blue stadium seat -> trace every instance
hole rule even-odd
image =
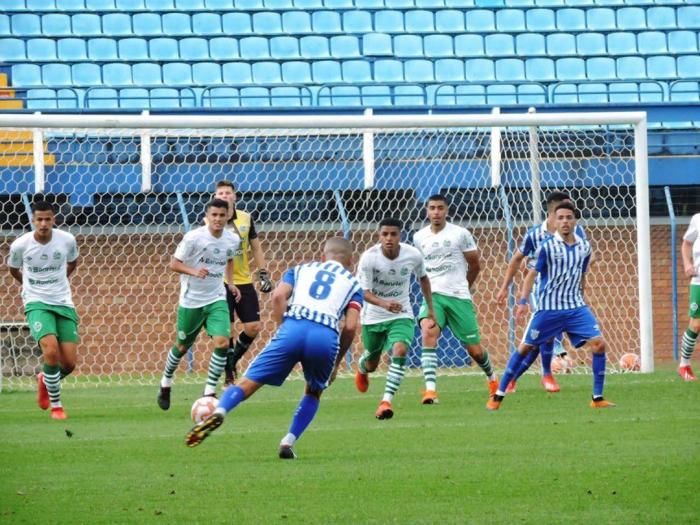
[[[465,78],[464,62],[462,60],[454,59],[441,59],[435,61],[435,80],[438,82],[456,82],[463,81]]]
[[[617,27],[621,30],[642,30],[647,28],[645,9],[637,7],[625,7],[617,10]]]
[[[562,81],[573,80],[586,80],[585,68],[585,64],[583,60],[579,58],[562,58],[557,60],[556,61],[556,66],[557,78]]]
[[[146,10],[145,0],[116,0],[116,9],[126,12],[142,10]]]
[[[251,68],[249,64],[240,62],[230,62],[222,65],[223,82],[226,84],[249,84],[253,82]]]
[[[526,27],[524,11],[517,9],[501,9],[496,12],[496,26],[498,31],[507,32],[521,32],[526,30]]]
[[[436,31],[442,33],[461,33],[465,31],[465,18],[463,12],[456,10],[441,10],[436,12],[435,17],[435,21]]]
[[[462,105],[486,105],[485,86],[473,85],[462,85],[454,87],[454,92],[456,96],[453,104]]]
[[[432,12],[423,10],[412,10],[404,12],[404,24],[406,32],[411,33],[431,33],[435,31],[434,18]]]
[[[79,63],[71,65],[71,73],[72,83],[77,86],[90,86],[103,84],[102,83],[101,69],[99,65],[92,63]],[[116,57],[116,50],[115,52],[115,59]]]
[[[385,33],[368,33],[363,36],[363,55],[370,57],[371,56],[389,56],[393,55],[392,39],[391,36]]]
[[[508,58],[506,59],[500,59],[496,61],[495,65],[496,79],[500,81],[525,81],[525,73],[523,60],[518,59]]]
[[[346,33],[369,33],[373,31],[372,18],[371,14],[366,11],[346,11],[343,15],[343,28]]]
[[[71,24],[71,20],[70,16],[63,14],[46,14],[41,17],[42,30],[42,34],[49,36],[72,36]]]
[[[174,0],[145,0],[146,9],[155,11],[168,10],[174,10]]]
[[[129,85],[133,83],[131,67],[130,65],[123,63],[110,63],[102,66],[102,74],[103,84],[109,86]]]
[[[275,37],[271,38],[269,43],[270,47],[270,53],[273,58],[280,59],[291,59],[300,57],[299,43],[297,37],[285,36]]]
[[[700,6],[684,6],[677,9],[677,24],[679,29],[700,29]]]
[[[46,61],[55,61],[57,58],[55,40],[46,38],[27,39],[26,46],[27,59],[41,62]]]
[[[208,40],[203,38],[194,37],[190,37],[179,40],[179,53],[182,60],[192,61],[201,60],[208,60],[210,57]]]
[[[398,57],[423,57],[423,41],[420,36],[411,34],[402,34],[394,37],[393,42],[394,54]]]
[[[520,104],[525,104],[532,105],[543,104],[548,102],[546,90],[544,87],[536,84],[522,84],[517,86],[517,102]]]
[[[425,36],[423,40],[423,47],[425,56],[431,58],[454,56],[453,41],[451,35],[437,34]]]
[[[415,0],[415,6],[419,8],[430,8],[434,9],[444,7],[446,2],[443,0]]]
[[[355,6],[359,9],[381,9],[385,7],[385,0],[355,0]]]
[[[129,15],[120,13],[111,13],[102,16],[102,34],[109,36],[132,36],[133,34],[131,23],[131,18]]]
[[[586,59],[586,76],[592,80],[614,80],[616,77],[616,64],[614,59],[606,57],[597,57],[593,58]]]
[[[466,14],[466,27],[469,32],[494,32],[496,31],[494,11],[479,9],[468,10]]]
[[[409,9],[415,6],[414,0],[385,0],[386,7],[393,9]]]
[[[341,67],[339,61],[325,60],[317,61],[312,63],[312,74],[314,82],[323,84],[324,83],[335,83],[342,82]]]
[[[175,8],[178,10],[188,11],[197,10],[203,10],[207,7],[204,0],[175,0]]]
[[[674,53],[694,53],[698,52],[698,34],[692,31],[672,31],[667,34],[669,52]]]
[[[360,57],[361,55],[358,38],[354,36],[335,36],[330,39],[331,55],[335,58],[351,58]]]
[[[586,29],[586,19],[585,12],[581,9],[570,9],[558,9],[556,15],[557,23],[557,29],[561,31],[581,31]]]
[[[163,83],[170,86],[177,85],[188,85],[192,84],[192,72],[190,64],[174,62],[165,64],[162,67]]]
[[[270,58],[270,52],[268,39],[263,37],[246,37],[239,40],[239,49],[242,58],[255,60],[259,59]]]
[[[282,25],[284,33],[295,34],[311,33],[312,31],[311,18],[309,12],[295,11],[290,11],[282,13]]]
[[[103,36],[101,24],[101,17],[93,14],[73,14],[71,22],[73,34],[77,36]]]
[[[700,101],[700,83],[696,81],[685,82],[679,81],[672,83],[670,90],[670,100],[674,102],[696,102]]]
[[[399,85],[394,88],[394,98],[393,105],[402,106],[421,106],[427,103],[424,89],[420,86],[416,85]]]
[[[26,108],[29,109],[41,110],[48,109],[57,109],[58,106],[57,101],[57,94],[55,90],[51,89],[32,89],[27,91],[26,98]]]
[[[631,103],[642,102],[653,103],[664,102],[664,96],[663,87],[651,82],[643,83],[638,84],[634,83],[616,83],[608,85],[609,95],[609,99],[611,103]]]
[[[475,7],[475,0],[445,0],[445,4],[447,7],[462,8],[470,8]]]
[[[119,99],[118,90],[111,88],[95,88],[86,93],[85,103],[87,107],[91,109],[117,109],[119,106]]]
[[[221,65],[210,62],[201,62],[192,65],[192,77],[194,85],[209,85],[220,84],[222,81]]]
[[[480,35],[466,34],[455,36],[454,41],[455,55],[464,57],[475,56],[484,56],[484,44],[483,39]]]
[[[24,10],[26,7],[26,3],[25,5],[26,0],[7,0],[3,3],[3,7],[9,11],[20,10]]]
[[[236,39],[228,37],[216,37],[209,40],[210,53],[210,57],[215,60],[229,60],[239,58],[240,56],[238,49],[238,42]]]
[[[189,15],[182,13],[167,13],[161,16],[163,34],[171,36],[188,35],[192,33],[191,20]]]
[[[664,54],[668,53],[667,42],[667,38],[665,32],[655,31],[647,31],[637,34],[637,44],[638,52],[645,55],[654,54]]]
[[[578,90],[578,103],[589,104],[604,104],[608,102],[608,85],[604,83],[590,83],[586,84],[580,84],[577,86]]]
[[[548,58],[528,58],[525,62],[526,79],[534,81],[545,82],[557,81],[554,64],[554,61]]]
[[[154,60],[177,60],[180,58],[177,40],[170,38],[166,38],[154,38],[149,41],[149,56]]]
[[[577,55],[576,40],[573,34],[567,33],[553,33],[546,36],[546,45],[547,53],[551,56],[564,56]],[[526,52],[522,50],[518,44],[517,49],[519,55],[534,56],[541,53]]]
[[[240,105],[239,89],[228,87],[218,87],[210,89],[203,97],[202,102],[204,107],[226,108],[239,107]]]
[[[490,81],[495,80],[494,64],[491,60],[480,58],[467,60],[465,63],[466,79],[470,81]]]
[[[373,82],[370,62],[363,60],[350,60],[342,63],[341,67],[343,80],[346,82],[355,83],[362,83]]]
[[[242,11],[251,11],[262,10],[265,6],[264,0],[234,0],[234,4],[236,9]]]
[[[16,14],[11,16],[12,34],[20,36],[41,36],[41,25],[39,16],[32,14]]]
[[[433,61],[422,59],[415,59],[413,60],[407,60],[404,64],[404,77],[407,82],[414,82],[427,83],[435,81]]]
[[[607,50],[610,55],[633,55],[637,54],[637,40],[635,34],[631,32],[616,32],[607,34]]]
[[[144,109],[149,107],[149,94],[147,89],[141,88],[124,88],[119,90],[119,107],[125,109]]]
[[[223,33],[227,35],[243,35],[252,33],[252,28],[250,15],[246,13],[233,12],[235,13],[227,13],[222,16],[222,25]]]
[[[9,35],[11,34],[10,25],[10,20],[9,16],[2,14],[0,14],[0,35]]]
[[[607,54],[606,37],[601,33],[587,32],[576,35],[576,40],[578,53],[583,56],[601,55]]]
[[[26,53],[24,39],[9,38],[0,39],[0,62],[5,61],[20,61],[26,59]]]
[[[655,56],[647,58],[646,63],[647,76],[651,79],[672,79],[677,77],[676,64],[674,57],[668,56]],[[697,77],[700,73],[700,70],[697,70],[695,74]]]
[[[178,108],[182,106],[181,98],[181,94],[177,89],[169,88],[154,88],[156,89],[151,89],[149,94],[150,102],[149,107],[155,109],[167,109]]]
[[[676,12],[674,7],[662,7],[658,6],[656,7],[651,7],[647,9],[647,23],[646,28],[651,29],[675,29],[679,27],[676,20]]]
[[[248,87],[240,90],[241,98],[241,107],[271,107],[270,93],[268,89],[263,87]]]
[[[214,13],[197,13],[192,16],[192,30],[195,35],[210,35],[221,34],[222,30],[222,26],[221,15]]]
[[[311,69],[311,65],[305,61],[291,61],[282,63],[281,68],[282,79],[284,83],[297,84],[307,84],[312,82]]]
[[[323,6],[333,10],[344,9],[351,9],[355,7],[353,0],[323,0]]]
[[[72,86],[71,67],[65,64],[46,64],[41,67],[42,72],[41,73],[43,85],[50,87],[55,86]]]
[[[65,38],[57,40],[57,51],[58,59],[64,61],[80,61],[88,59],[86,44],[83,39],[75,38]]]
[[[614,10],[609,8],[592,8],[587,11],[586,14],[587,25],[590,30],[597,31],[613,30],[617,29],[615,14]]]
[[[296,87],[284,86],[286,87],[274,87],[270,89],[270,96],[272,107],[298,107],[311,105],[310,91]]]
[[[347,106],[357,107],[362,106],[362,101],[360,88],[356,86],[334,86],[336,87],[322,89],[319,93],[318,98],[319,105],[324,106],[346,107]]]
[[[41,69],[38,65],[32,64],[18,64],[11,67],[11,76],[13,85],[21,87],[36,86],[42,86]]]
[[[51,11],[56,10],[56,4],[54,0],[26,0],[26,9],[34,12]],[[14,8],[20,10],[25,8],[24,2],[21,1],[15,2],[11,0],[9,1],[5,0],[2,4],[5,9],[10,9]]]
[[[312,23],[313,31],[319,33],[343,33],[340,15],[339,13],[330,11],[315,11],[312,15]]]
[[[647,77],[644,58],[638,57],[622,57],[617,59],[617,77],[622,80],[635,79],[643,79]]]
[[[257,62],[252,65],[252,69],[253,81],[256,83],[271,84],[280,83],[282,82],[280,65],[275,62],[262,62]]]
[[[118,45],[119,58],[128,61],[145,61],[149,59],[148,47],[148,43],[145,39],[139,38],[128,38],[119,40]]]
[[[87,47],[88,45],[88,56],[91,60],[100,61],[116,60],[118,58],[117,43],[114,39],[106,38],[94,38],[88,40]]]
[[[374,62],[374,72],[373,76],[375,81],[380,82],[404,82],[403,69],[403,65],[401,61],[390,59],[380,59]]]
[[[253,30],[256,34],[273,34],[282,33],[282,23],[280,14],[272,12],[261,12],[252,14]]]
[[[115,0],[85,0],[85,6],[87,10],[92,11],[115,10]]]
[[[498,84],[494,85],[490,85],[486,87],[486,104],[499,106],[508,105],[514,105],[518,103],[517,94],[517,90],[514,85],[506,84]]]
[[[147,36],[162,35],[163,33],[161,17],[159,14],[151,13],[138,13],[133,15],[132,19],[133,31],[134,35],[139,36]]]
[[[554,11],[550,9],[532,9],[527,11],[526,21],[527,29],[528,31],[537,32],[548,32],[557,30],[556,19]]]
[[[383,10],[374,13],[374,27],[376,32],[396,33],[400,33],[404,31],[404,24],[403,13],[399,11]]]
[[[515,46],[513,37],[509,34],[500,33],[498,34],[487,35],[484,39],[485,44],[486,56],[498,57],[499,56],[511,56],[515,54]]]
[[[311,59],[328,58],[330,57],[329,44],[328,38],[320,36],[305,36],[300,39],[300,52],[302,57]]]

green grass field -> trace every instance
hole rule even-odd
[[[276,457],[277,444],[286,431],[303,384],[292,380],[280,389],[266,388],[239,407],[211,437],[195,450],[184,446],[184,435],[191,425],[188,410],[201,388],[175,385],[172,410],[163,414],[155,404],[156,388],[133,387],[71,388],[64,391],[64,403],[71,420],[56,423],[35,406],[34,392],[0,393],[0,523],[491,523],[699,523],[700,500],[697,496],[700,468],[700,384],[683,384],[668,368],[652,375],[616,375],[608,377],[606,393],[619,407],[595,412],[588,407],[591,376],[561,377],[562,393],[546,395],[533,375],[522,379],[517,393],[508,397],[499,413],[488,413],[484,407],[487,393],[484,380],[477,376],[439,378],[440,405],[419,405],[420,380],[408,377],[395,400],[395,417],[388,421],[378,421],[372,416],[383,390],[384,377],[375,377],[368,394],[359,394],[350,379],[341,379],[326,393],[315,421],[297,445],[298,461],[282,461]]]

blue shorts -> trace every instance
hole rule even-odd
[[[318,391],[327,388],[339,349],[339,334],[331,328],[312,321],[286,318],[274,336],[263,350],[252,362],[243,376],[258,383],[276,386],[282,385],[296,364],[301,363],[307,384],[311,390]]]
[[[541,310],[534,313],[526,329],[522,342],[528,345],[538,346],[558,336],[565,331],[574,347],[578,348],[591,339],[602,336],[597,320],[587,305],[579,308],[564,310]]]

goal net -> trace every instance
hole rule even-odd
[[[425,198],[440,192],[451,201],[449,220],[471,229],[480,250],[482,269],[473,292],[484,346],[501,368],[523,333],[512,319],[513,290],[508,306],[498,306],[495,298],[509,259],[527,228],[545,219],[544,199],[551,190],[567,191],[582,212],[581,223],[593,245],[596,260],[587,280],[586,295],[609,342],[609,368],[616,369],[622,353],[638,353],[644,371],[652,370],[646,135],[644,115],[638,113],[590,114],[303,117],[167,116],[72,116],[0,115],[0,255],[6,260],[10,242],[31,227],[29,205],[38,195],[57,204],[58,225],[77,236],[81,262],[71,281],[80,323],[79,365],[66,384],[153,383],[161,373],[167,351],[174,342],[179,279],[167,266],[184,231],[202,224],[204,205],[211,197],[216,182],[225,178],[237,186],[238,208],[252,213],[272,278],[277,281],[288,266],[318,258],[320,243],[329,236],[343,234],[355,241],[356,258],[376,241],[376,225],[384,217],[397,217],[405,223],[406,241],[425,224]],[[18,285],[3,271],[0,278],[0,363],[5,389],[31,385],[40,364],[40,353],[26,328]],[[212,345],[202,334],[178,372],[177,381],[202,381]],[[442,372],[468,373],[465,351],[447,330],[440,339],[438,354]],[[263,329],[244,361],[258,353],[274,332],[269,297],[260,293]],[[572,348],[564,341],[576,371],[589,371],[589,352]],[[419,366],[420,338],[416,338],[409,360],[413,367]],[[346,371],[363,351],[358,336]],[[419,304],[419,287],[414,282],[413,304]]]

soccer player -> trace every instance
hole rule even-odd
[[[692,370],[690,360],[696,344],[700,330],[700,213],[693,216],[683,239],[681,250],[685,275],[691,278],[689,298],[689,324],[682,338],[682,354],[678,373],[684,381],[697,381],[696,377]]]
[[[518,319],[524,318],[527,312],[530,293],[538,273],[540,277],[538,292],[538,308],[532,317],[525,331],[524,337],[517,351],[511,356],[497,392],[491,396],[487,404],[488,410],[497,410],[504,399],[507,386],[529,352],[535,351],[538,346],[565,331],[573,345],[578,348],[589,342],[592,351],[593,387],[592,408],[606,408],[616,405],[603,399],[606,361],[606,344],[596,319],[583,298],[585,276],[591,257],[591,244],[576,233],[576,211],[572,202],[566,201],[559,204],[555,210],[557,232],[541,244],[534,267],[530,269],[521,287],[516,314]]]
[[[215,347],[210,359],[204,396],[215,396],[217,384],[225,366],[230,334],[229,315],[225,292],[220,283],[225,274],[228,278],[228,287],[235,298],[241,297],[238,290],[233,284],[234,256],[240,245],[240,238],[225,228],[228,214],[228,202],[218,199],[208,202],[205,208],[207,225],[188,232],[177,247],[169,268],[180,275],[181,290],[177,315],[177,336],[175,344],[168,353],[157,399],[158,405],[162,410],[169,410],[173,376],[183,356],[196,339],[201,329],[205,327]]]
[[[441,195],[432,195],[427,202],[427,216],[431,224],[414,234],[414,244],[421,252],[425,261],[425,268],[431,284],[436,324],[428,315],[428,305],[424,297],[419,314],[423,346],[421,360],[425,382],[425,390],[422,400],[423,404],[438,403],[436,387],[437,356],[436,352],[437,342],[442,330],[448,326],[457,339],[464,345],[469,356],[477,362],[487,376],[490,394],[496,391],[498,384],[488,353],[480,344],[480,334],[475,310],[470,291],[480,271],[479,251],[472,235],[468,230],[446,221],[449,210],[447,199]]]
[[[226,201],[229,205],[228,225],[241,239],[240,248],[235,252],[233,282],[239,290],[241,295],[240,300],[236,301],[225,282],[226,298],[228,303],[232,335],[235,329],[234,322],[236,314],[243,327],[236,340],[230,337],[225,369],[225,385],[233,384],[237,373],[237,363],[247,351],[261,330],[259,299],[254,286],[249,261],[249,252],[251,252],[257,266],[260,291],[267,294],[272,291],[272,282],[268,273],[264,255],[253,218],[249,213],[236,209],[237,196],[233,182],[222,180],[217,182],[214,197]]]
[[[379,243],[363,253],[358,264],[358,280],[363,290],[365,303],[361,312],[362,339],[365,350],[359,361],[354,383],[360,392],[367,392],[369,384],[368,374],[376,369],[383,351],[391,351],[391,363],[387,376],[384,396],[375,414],[377,419],[390,419],[393,415],[392,400],[400,385],[405,373],[406,355],[414,337],[415,323],[409,296],[411,274],[415,272],[428,308],[427,318],[434,322],[435,317],[432,302],[430,281],[425,271],[423,259],[419,250],[400,241],[403,225],[398,219],[386,218],[379,223]]]
[[[32,205],[32,222],[34,230],[19,237],[11,245],[7,264],[12,277],[22,285],[22,295],[27,321],[32,335],[41,348],[43,360],[42,372],[37,375],[38,390],[37,401],[40,408],[45,410],[51,407],[51,418],[59,420],[68,419],[60,399],[60,381],[73,371],[76,365],[78,334],[78,319],[74,306],[68,278],[77,268],[78,250],[74,235],[55,228],[55,214],[52,204],[39,200]]]
[[[543,242],[557,232],[555,209],[562,202],[571,200],[567,193],[557,191],[549,194],[546,201],[548,213],[546,221],[529,229],[525,235],[518,249],[513,255],[509,264],[500,289],[497,295],[497,301],[498,305],[504,305],[507,297],[509,288],[518,269],[524,261],[534,258],[537,251]],[[508,386],[507,393],[515,392],[517,379],[528,370],[539,354],[541,356],[542,370],[542,385],[546,391],[554,393],[559,392],[560,388],[552,374],[551,365],[555,346],[562,349],[562,334],[557,334],[554,339],[546,342],[532,352],[528,353],[526,358]],[[577,224],[575,233],[582,238],[586,238],[583,228]],[[537,295],[538,280],[536,281],[533,296]]]
[[[226,389],[214,414],[191,429],[186,438],[187,446],[198,446],[208,435],[222,424],[226,415],[265,384],[281,386],[297,363],[301,363],[306,382],[305,393],[296,410],[288,432],[281,441],[278,454],[281,459],[296,459],[293,446],[316,415],[323,390],[328,387],[354,337],[363,300],[361,287],[350,271],[352,263],[352,245],[348,240],[336,237],[327,240],[323,248],[323,262],[314,262],[298,265],[288,270],[272,295],[273,316],[279,327],[271,341],[253,361],[237,384]],[[345,321],[341,330],[340,321],[344,314]]]

